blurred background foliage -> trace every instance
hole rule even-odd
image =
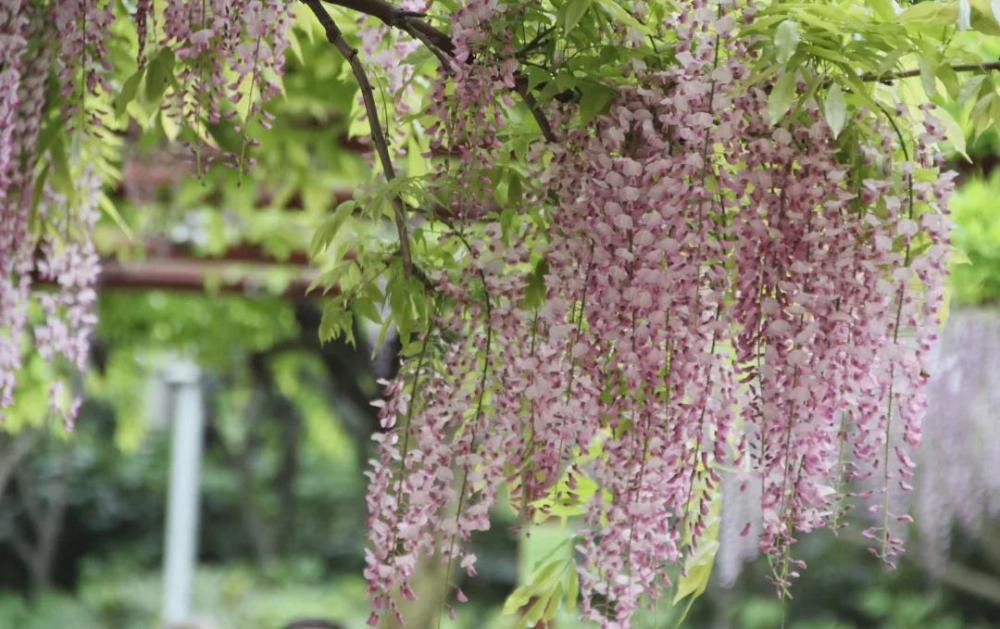
[[[169,443],[169,388],[161,369],[174,355],[193,357],[203,369],[207,418],[201,504],[200,562],[194,605],[210,628],[279,627],[300,618],[322,618],[348,626],[362,626],[368,614],[362,570],[365,538],[364,469],[377,420],[369,403],[379,395],[378,379],[394,375],[395,344],[374,348],[374,330],[356,320],[356,344],[320,343],[321,299],[288,293],[304,269],[293,260],[306,251],[333,198],[348,200],[369,176],[365,143],[348,134],[356,118],[355,87],[341,61],[311,27],[298,24],[283,97],[268,106],[276,116],[273,130],[260,134],[255,165],[243,173],[217,166],[198,178],[183,136],[164,119],[122,128],[125,146],[120,187],[110,192],[122,222],[108,218],[100,225],[99,242],[110,266],[153,262],[152,241],[182,248],[203,282],[196,291],[107,289],[100,297],[100,321],[91,370],[82,384],[88,397],[72,437],[48,426],[44,363],[32,362],[19,382],[18,406],[0,437],[0,627],[130,628],[155,626],[160,611],[162,547]],[[920,559],[918,539],[895,572],[883,570],[857,541],[825,531],[805,538],[800,553],[809,566],[795,586],[792,600],[778,601],[761,560],[747,566],[732,588],[714,582],[690,610],[685,626],[825,629],[863,627],[948,629],[1000,626],[1000,564],[981,551],[989,537],[955,536],[951,556],[973,571],[978,583],[938,580]],[[1000,141],[991,129],[968,147],[969,161],[956,157],[962,187],[955,199],[953,307],[996,307],[1000,302]],[[566,534],[542,529],[525,544],[511,512],[500,512],[493,530],[475,540],[480,577],[462,585],[470,599],[445,626],[512,627],[518,623],[501,613],[505,598]],[[638,627],[670,627],[680,621],[681,610],[665,606],[638,619]],[[437,597],[424,597],[423,609],[410,610],[418,628],[431,621]],[[253,245],[254,256],[230,260],[233,248]],[[222,127],[213,131],[220,144],[233,140]],[[567,615],[551,626],[577,626]],[[432,570],[424,589],[434,591]],[[992,600],[981,589],[998,588]]]

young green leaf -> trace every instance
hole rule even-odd
[[[648,27],[640,22],[628,11],[624,8],[615,0],[597,0],[604,11],[611,17],[620,23],[637,31],[645,35],[653,35],[653,31]]]
[[[899,21],[904,24],[911,24],[917,26],[929,26],[938,27],[955,25],[958,18],[958,8],[956,3],[951,2],[929,1],[913,5],[901,12],[898,17]]]
[[[931,99],[939,97],[936,84],[936,79],[934,75],[934,69],[929,61],[923,56],[917,58],[921,80],[926,96]]]
[[[775,34],[774,41],[777,53],[777,59],[781,64],[785,64],[793,57],[801,38],[800,30],[798,23],[792,20],[784,20],[778,27]]]
[[[330,218],[323,222],[317,230],[313,237],[311,248],[313,255],[318,255],[324,251],[336,237],[339,230],[348,217],[352,214],[357,204],[353,201],[345,201],[338,206]]]
[[[1000,0],[971,0],[970,28],[974,30],[987,35],[1000,35]]]
[[[590,7],[593,0],[572,0],[566,5],[563,24],[564,33],[568,34],[577,26],[584,15]]]
[[[146,99],[152,103],[159,102],[173,78],[175,59],[173,51],[168,48],[162,48],[149,63],[146,75],[145,94]]]
[[[834,139],[838,137],[842,131],[846,122],[846,117],[847,111],[845,99],[840,85],[835,83],[828,91],[824,104],[824,115],[827,123],[831,129]]]
[[[767,110],[769,120],[772,125],[776,125],[784,116],[787,113],[795,99],[796,93],[796,77],[794,72],[785,72],[779,78],[773,87],[768,99]]]
[[[868,4],[871,5],[877,16],[883,20],[887,21],[891,21],[895,19],[896,13],[891,0],[869,0]]]
[[[973,163],[966,151],[966,137],[965,132],[955,118],[944,108],[935,109],[934,115],[940,119],[944,126],[947,138],[956,152],[962,156],[970,163]]]
[[[114,109],[115,115],[119,117],[124,114],[129,103],[133,101],[137,95],[139,86],[145,74],[145,66],[142,66],[123,83],[121,91],[116,96],[114,100]]]
[[[581,122],[585,124],[591,121],[607,109],[616,94],[616,91],[606,86],[599,84],[594,83],[581,86],[581,98],[579,111]]]

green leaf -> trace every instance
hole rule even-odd
[[[512,615],[518,613],[533,597],[537,589],[533,583],[520,586],[513,591],[507,598],[502,609],[502,614],[507,615]]]
[[[99,205],[106,214],[113,220],[129,241],[134,241],[134,235],[131,229],[119,212],[115,204],[107,195],[102,193],[99,198]]]
[[[928,1],[913,5],[900,13],[898,17],[898,22],[909,25],[942,27],[941,26],[953,26],[958,20],[958,7],[956,2]]]
[[[508,183],[507,202],[513,206],[517,206],[521,204],[523,197],[523,192],[521,180],[521,176],[516,171],[510,171],[508,175]]]
[[[973,76],[967,80],[965,84],[961,87],[958,98],[958,104],[962,105],[977,98],[980,93],[980,90],[986,80],[987,76],[982,74]]]
[[[769,120],[772,125],[776,125],[783,118],[790,108],[796,97],[796,77],[794,72],[788,71],[781,75],[775,84],[768,98],[767,111]]]
[[[568,34],[577,26],[584,15],[589,9],[593,0],[571,0],[565,7],[565,12],[563,22],[564,33]]]
[[[353,304],[357,313],[377,324],[382,324],[382,318],[375,304],[369,299],[363,299],[359,298],[354,301]]]
[[[607,111],[607,109],[617,93],[614,89],[598,83],[589,83],[581,87],[581,98],[579,110],[580,118],[582,123],[586,124],[590,122],[599,115]]]
[[[129,103],[133,101],[138,93],[138,89],[145,74],[146,66],[142,66],[124,82],[121,90],[116,96],[114,100],[114,112],[118,118],[124,114]]]
[[[340,300],[331,300],[324,308],[319,332],[321,340],[325,341],[334,340],[342,336],[349,344],[354,345],[353,322],[353,314],[344,307]]]
[[[934,69],[931,64],[923,55],[918,58],[918,65],[922,84],[926,95],[929,99],[939,98],[936,83],[936,79],[934,75]]]
[[[938,108],[933,114],[940,119],[945,128],[947,138],[956,152],[963,156],[969,163],[973,163],[966,151],[966,135],[960,124],[956,120],[945,108]]]
[[[165,137],[171,142],[176,140],[181,130],[180,124],[168,110],[161,110],[158,119],[160,126],[163,131]]]
[[[40,154],[47,151],[57,139],[61,139],[63,135],[64,120],[63,116],[55,116],[50,119],[37,138],[35,151]]]
[[[407,176],[412,178],[425,175],[428,171],[427,158],[424,157],[416,133],[413,129],[408,140],[407,151]]]
[[[996,98],[996,93],[990,92],[976,101],[971,110],[968,117],[977,133],[984,131],[990,124],[992,115],[991,111],[993,103]]]
[[[544,621],[546,625],[555,617],[563,597],[563,586],[561,582],[559,582],[550,596],[549,601],[545,607],[540,620]]]
[[[834,138],[838,137],[842,131],[846,122],[846,117],[847,111],[845,99],[840,85],[835,83],[829,90],[824,103],[824,115],[827,123],[830,127],[833,134]]]
[[[795,53],[801,37],[798,23],[792,20],[784,20],[778,27],[775,33],[774,41],[777,53],[777,60],[783,65],[787,63]]]
[[[162,97],[173,78],[173,72],[175,60],[174,54],[170,48],[162,48],[149,63],[146,76],[145,93],[146,99],[152,103],[158,103]]]
[[[953,100],[959,98],[960,88],[960,80],[957,74],[951,66],[946,63],[941,63],[936,69],[935,76],[945,87],[949,98]]]
[[[294,29],[290,29],[288,33],[288,40],[289,48],[300,65],[305,65],[304,55],[303,54],[297,31]]]
[[[396,325],[401,341],[407,344],[415,328],[415,323],[411,295],[411,287],[404,276],[401,273],[392,277],[387,284],[386,290],[393,319]]]
[[[884,21],[894,21],[896,16],[894,8],[891,0],[869,0],[868,3],[873,9],[876,15]]]
[[[700,545],[697,553],[692,559],[702,556],[695,561],[688,561],[686,573],[682,575],[678,583],[678,588],[673,600],[674,606],[688,596],[699,597],[707,588],[713,568],[715,554],[718,550],[719,544],[716,540],[704,539]]]
[[[973,9],[971,17],[971,25],[972,29],[981,33],[995,36],[1000,34],[1000,1],[996,0],[971,0],[971,4]]]
[[[523,306],[530,309],[539,307],[544,303],[546,294],[545,277],[548,271],[548,267],[545,259],[540,259],[528,279],[523,302]]]
[[[53,141],[49,151],[52,167],[49,179],[58,191],[64,194],[74,203],[76,198],[76,186],[72,176],[66,144],[63,138],[59,137]]]
[[[536,597],[535,601],[528,609],[524,616],[525,623],[529,626],[535,626],[540,623],[552,597],[555,591],[547,591]]]
[[[653,35],[653,31],[645,25],[641,23],[615,0],[597,0],[604,11],[621,24],[634,29],[645,35]]]
[[[992,94],[992,100],[990,110],[990,114],[996,129],[1000,129],[1000,97],[996,94]]]
[[[571,571],[568,581],[565,598],[566,604],[566,610],[571,613],[575,612],[577,606],[579,594],[579,575],[575,567]]]
[[[331,217],[322,223],[315,233],[312,241],[311,248],[313,255],[317,255],[324,251],[336,237],[341,227],[349,216],[351,215],[356,206],[355,201],[345,201],[338,206]]]

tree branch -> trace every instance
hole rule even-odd
[[[874,82],[889,83],[896,80],[920,76],[921,71],[918,69],[909,70],[882,74],[866,73],[861,76],[862,80],[868,82]],[[988,62],[990,63],[970,64],[962,64],[951,66],[952,70],[957,73],[974,72],[980,71],[985,73],[991,71],[1000,70],[1000,62]]]
[[[425,23],[423,14],[402,10],[383,0],[323,0],[327,3],[349,9],[375,17],[388,26],[402,30],[425,44],[439,59],[447,70],[453,61],[455,46],[449,35]],[[547,142],[556,142],[557,138],[529,89],[526,76],[516,73],[514,91],[520,95],[539,126],[543,136]],[[311,7],[318,0],[302,0]]]
[[[529,84],[527,78],[520,74],[515,75],[515,91],[520,94],[547,141],[552,142],[556,141],[556,137],[547,119],[544,115],[530,90]]]
[[[424,14],[401,9],[383,0],[323,0],[328,3],[369,15],[378,19],[388,26],[402,30],[423,41],[428,40],[436,47],[450,56],[454,54],[454,44],[448,35],[436,29],[423,21]]]
[[[319,0],[302,0],[314,13],[324,29],[328,40],[349,63],[359,87],[366,110],[372,137],[386,180],[390,182],[395,179],[396,175],[391,159],[385,134],[382,128],[371,84],[355,49],[348,44],[339,28]],[[407,274],[413,274],[413,265],[404,205],[398,195],[395,195],[393,205],[395,222],[400,244],[400,252],[404,268]],[[363,5],[371,3],[380,4],[372,0],[364,2],[360,1],[351,4]]]

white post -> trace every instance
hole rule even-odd
[[[163,621],[167,628],[182,626],[191,622],[191,592],[197,553],[201,455],[203,435],[203,411],[199,372],[195,364],[180,362],[169,368],[167,377],[173,391],[173,412],[167,521],[165,536]]]

